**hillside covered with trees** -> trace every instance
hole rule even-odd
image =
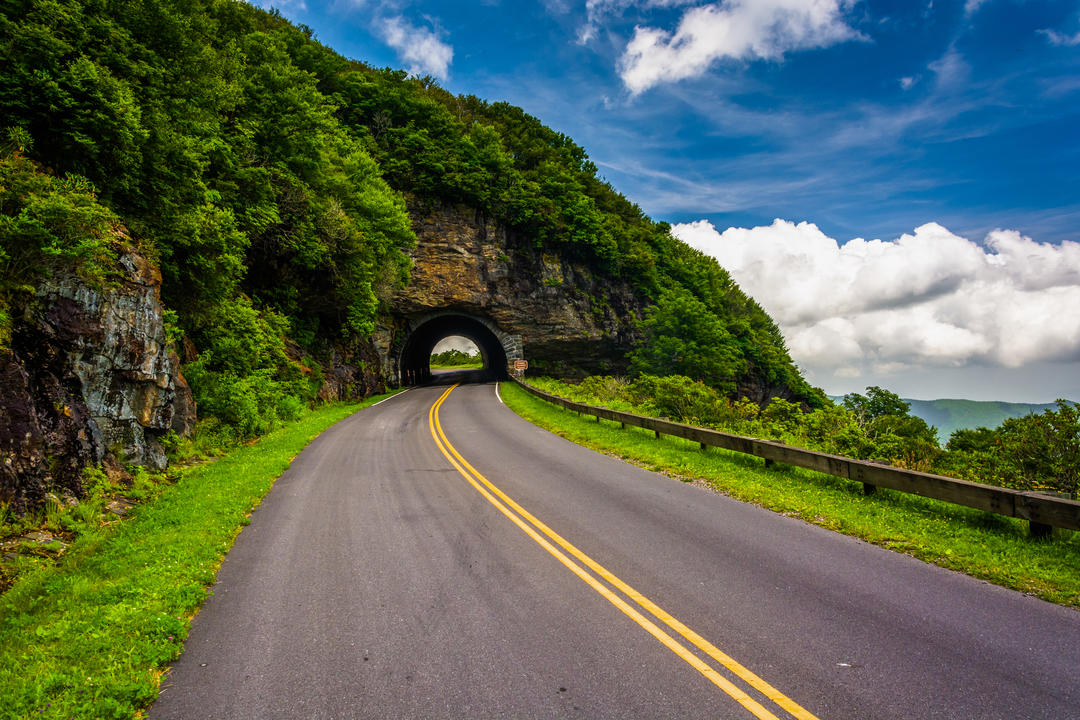
[[[541,249],[583,262],[599,274],[628,280],[650,306],[635,362],[638,371],[687,373],[728,391],[749,377],[814,407],[827,401],[794,368],[776,325],[716,262],[682,243],[602,180],[582,148],[515,106],[448,94],[433,81],[343,58],[279,16],[234,0],[13,0],[0,13],[0,114],[4,119],[0,182],[0,347],[6,343],[38,281],[62,267],[106,284],[120,229],[153,256],[161,266],[170,337],[186,349],[184,371],[194,390],[201,414],[242,437],[260,433],[316,397],[320,362],[332,347],[365,344],[390,291],[408,280],[408,249],[414,241],[405,198],[469,205],[506,225]]]

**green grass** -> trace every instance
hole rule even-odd
[[[755,457],[713,448],[702,452],[697,443],[669,436],[656,440],[652,432],[582,416],[540,400],[510,382],[499,385],[503,401],[522,417],[574,442],[685,481],[701,481],[719,492],[951,569],[1060,604],[1080,608],[1080,534],[1057,529],[1048,540],[1030,538],[1026,522],[886,489],[865,497],[861,484],[800,468],[778,466],[766,471],[763,461]]]
[[[251,513],[292,460],[309,442],[331,425],[385,396],[376,396],[362,403],[326,405],[252,444],[232,451],[215,461],[182,470],[175,485],[165,488],[156,499],[133,509],[128,518],[81,534],[57,563],[23,576],[0,600],[0,718],[137,718],[156,697],[164,668],[181,653],[190,620],[204,601],[222,560]]]
[[[482,369],[484,366],[482,361],[477,361],[473,362],[465,362],[457,364],[433,363],[435,362],[429,364],[430,369]]]

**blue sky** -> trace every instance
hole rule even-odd
[[[612,184],[656,219],[674,223],[677,235],[715,255],[781,324],[794,356],[814,382],[835,393],[883,383],[911,396],[952,396],[1039,401],[1065,396],[1080,400],[1080,93],[1080,2],[1001,0],[895,2],[871,0],[398,0],[282,0],[271,4],[347,57],[435,76],[450,91],[511,102],[578,141]],[[770,263],[798,272],[800,258],[849,290],[824,303],[792,300]],[[1034,312],[1061,304],[1056,324],[1030,333],[1017,307]],[[890,282],[915,267],[938,279],[931,292]],[[1048,253],[1049,279],[1034,277],[1026,257]],[[825,351],[838,333],[849,341],[847,357]],[[858,301],[868,282],[883,296]],[[845,277],[823,271],[838,263],[849,270]],[[898,328],[892,340],[880,338],[882,326]],[[747,251],[760,245],[772,248],[770,256]],[[921,332],[916,319],[939,330]]]

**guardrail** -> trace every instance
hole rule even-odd
[[[763,458],[767,468],[777,462],[801,467],[862,483],[868,495],[881,487],[931,498],[1028,521],[1032,536],[1047,536],[1053,527],[1080,530],[1080,502],[1033,492],[1021,491],[920,472],[798,448],[775,442],[751,438],[570,401],[534,387],[520,379],[514,378],[520,387],[537,397],[566,409],[608,420],[653,431],[657,436],[670,435],[700,443],[701,448],[717,447]]]

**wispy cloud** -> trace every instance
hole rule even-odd
[[[402,63],[408,66],[409,72],[416,75],[432,75],[441,80],[447,80],[454,53],[453,47],[443,40],[444,34],[437,19],[428,15],[423,15],[423,23],[415,23],[407,17],[406,11],[411,4],[411,0],[328,0],[326,8],[330,14],[342,17],[361,17],[372,33],[395,51]],[[301,3],[305,0],[284,0],[286,2]],[[270,3],[278,0],[258,0]]]
[[[1080,45],[1080,32],[1073,35],[1069,35],[1063,34],[1051,29],[1044,29],[1037,31],[1046,36],[1049,42],[1054,45],[1063,46],[1075,46]]]
[[[729,0],[723,3],[712,3],[687,10],[673,33],[659,28],[637,26],[619,62],[619,74],[626,87],[635,95],[663,83],[674,82],[703,74],[715,63],[723,59],[742,60],[779,60],[788,52],[828,46],[863,37],[844,21],[844,12],[851,3],[847,0]]]
[[[591,41],[606,18],[612,15],[621,13],[630,8],[636,8],[642,10],[679,7],[696,3],[700,0],[586,0],[586,21],[579,32],[579,41],[583,43]],[[549,3],[554,0],[544,0]]]
[[[414,25],[402,16],[392,16],[376,21],[376,29],[388,46],[396,50],[400,58],[409,65],[409,71],[417,75],[430,74],[444,81],[448,77],[450,64],[453,58],[453,48],[440,39],[440,33],[433,28]]]

